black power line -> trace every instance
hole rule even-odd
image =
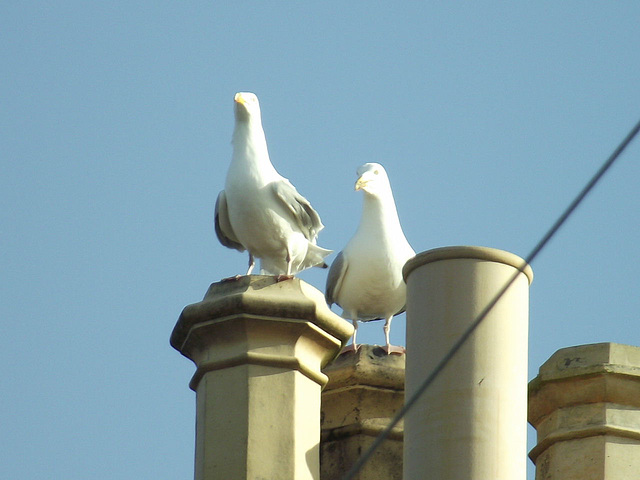
[[[578,206],[609,169],[634,138],[640,130],[640,120],[628,134],[561,215],[525,259],[525,261],[505,285],[479,314],[448,352],[394,417],[390,423],[381,433],[346,474],[342,480],[352,480],[366,463],[392,430],[413,406],[419,398],[455,355],[522,272],[537,256],[559,229],[572,214]]]

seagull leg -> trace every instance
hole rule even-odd
[[[354,353],[358,351],[359,347],[356,342],[356,337],[358,326],[357,320],[355,319],[351,319],[352,323],[354,327],[354,332],[352,338],[352,343],[346,346],[342,349],[340,353],[350,352],[354,352]]]
[[[294,277],[291,273],[291,258],[288,248],[287,250],[286,260],[287,264],[287,272],[288,273],[284,274],[277,275],[276,280],[278,282],[291,279]]]
[[[358,328],[358,323],[356,319],[352,319],[352,323],[354,327],[354,333],[352,339],[352,344],[355,352],[356,351],[358,350],[358,346],[356,340],[356,336]]]
[[[253,256],[249,251],[249,261],[248,265],[249,265],[246,275],[250,275],[253,270],[255,266],[255,261]]]
[[[253,269],[255,265],[255,261],[253,256],[249,251],[249,267],[247,272],[245,276],[249,276],[253,270]],[[243,276],[238,274],[234,276],[221,279],[221,282],[227,282],[236,281],[243,277]]]
[[[387,317],[383,328],[385,335],[386,344],[384,349],[388,355],[394,353],[401,354],[406,352],[405,348],[400,346],[392,346],[390,343],[390,327],[393,316]]]

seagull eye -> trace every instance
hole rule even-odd
[[[374,170],[374,174],[377,175],[379,174],[379,172],[376,168],[376,170]]]

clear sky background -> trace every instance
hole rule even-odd
[[[353,191],[356,167],[371,160],[385,165],[390,177],[405,234],[417,252],[448,245],[479,245],[504,249],[524,257],[640,117],[640,3],[564,1],[516,2],[215,2],[4,2],[0,6],[0,228],[0,305],[4,343],[0,351],[0,478],[92,480],[193,478],[195,394],[187,388],[194,365],[169,346],[168,338],[184,305],[200,301],[210,283],[246,270],[246,255],[221,247],[213,232],[213,208],[230,160],[234,92],[253,91],[260,99],[273,165],[311,201],[326,223],[318,244],[339,252],[357,228],[363,195]],[[551,354],[564,346],[609,341],[639,345],[640,138],[629,149],[535,262],[530,311],[530,379]],[[366,343],[384,343],[381,321],[362,326],[358,338]],[[302,279],[323,290],[326,270],[302,272]],[[393,324],[392,342],[404,345],[405,315]]]

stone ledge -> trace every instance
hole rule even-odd
[[[406,354],[399,355],[395,354],[387,355],[381,347],[362,344],[356,352],[351,351],[342,353],[324,370],[330,379],[325,390],[331,390],[362,385],[387,388],[404,392],[405,364]]]
[[[351,437],[357,435],[364,435],[376,438],[385,430],[389,423],[389,419],[368,419],[359,422],[328,430],[322,430],[321,438],[323,442],[336,440],[347,437]],[[396,426],[391,431],[387,437],[388,440],[403,441],[404,435],[404,430],[402,426]]]
[[[631,346],[611,343],[601,343],[562,349],[553,354],[540,368],[539,375],[529,383],[529,422],[536,427],[544,418],[556,410],[577,405],[600,403],[610,403],[640,408],[640,348]]]
[[[529,453],[530,459],[535,463],[540,454],[556,443],[566,441],[581,439],[589,437],[602,436],[608,435],[608,436],[632,439],[640,442],[640,430],[636,429],[626,428],[602,424],[575,428],[558,430],[541,440]]]
[[[261,316],[300,322],[309,321],[336,338],[344,345],[353,333],[352,325],[331,311],[326,304],[324,296],[320,291],[297,278],[278,282],[275,276],[258,275],[243,276],[236,280],[224,281],[211,284],[202,301],[185,307],[171,335],[170,343],[176,349],[181,351],[193,327],[200,323],[213,321],[240,314]]]

